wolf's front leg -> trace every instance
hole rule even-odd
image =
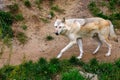
[[[60,58],[64,52],[70,48],[71,46],[72,48],[72,44],[73,45],[77,42],[75,41],[71,41],[66,47],[61,50],[57,57],[58,58]]]
[[[83,55],[83,50],[82,39],[78,39],[77,42],[79,47],[80,53],[80,55],[76,58],[81,59]]]

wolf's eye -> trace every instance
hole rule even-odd
[[[61,26],[58,27],[61,28]]]
[[[54,27],[57,28],[57,26]]]

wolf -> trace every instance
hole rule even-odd
[[[82,57],[84,52],[83,49],[82,39],[88,37],[95,39],[98,43],[98,44],[97,48],[93,51],[93,54],[96,54],[100,48],[103,43],[105,43],[107,45],[108,49],[107,54],[106,52],[105,56],[110,56],[111,54],[112,44],[111,46],[110,39],[115,41],[118,42],[118,39],[116,34],[115,33],[113,25],[111,21],[110,20],[106,20],[102,18],[96,17],[92,17],[94,18],[85,18],[68,19],[62,18],[64,19],[58,19],[58,17],[54,23],[55,31],[56,36],[57,35],[61,35],[60,34],[65,36],[69,38],[70,40],[69,44],[61,50],[57,57],[58,58],[60,58],[64,52],[74,45],[74,44],[78,44],[79,49],[80,51],[80,55],[76,58],[81,59]]]

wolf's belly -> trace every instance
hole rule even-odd
[[[79,32],[78,36],[82,38],[87,37],[93,37],[95,33],[99,33],[95,30],[88,32],[81,31],[83,32]]]

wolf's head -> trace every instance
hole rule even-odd
[[[63,34],[64,34],[67,29],[65,25],[65,18],[61,19],[56,19],[55,24],[54,22],[55,32],[56,35]]]

